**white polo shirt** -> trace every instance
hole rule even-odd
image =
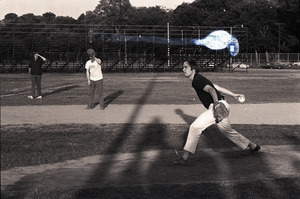
[[[95,81],[97,81],[103,79],[103,77],[101,65],[99,65],[96,61],[96,60],[93,62],[90,60],[86,62],[85,69],[89,70],[90,74],[90,80]]]

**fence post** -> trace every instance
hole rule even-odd
[[[15,24],[13,24],[13,67],[15,63]]]
[[[168,69],[170,69],[170,30],[169,23],[167,23],[167,39],[168,47],[167,51],[168,63]]]

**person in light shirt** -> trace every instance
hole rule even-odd
[[[93,109],[94,107],[94,96],[96,88],[98,92],[98,98],[100,106],[100,109],[103,110],[104,108],[103,89],[103,75],[101,65],[101,60],[98,58],[96,58],[96,54],[94,50],[89,48],[88,52],[89,56],[90,59],[86,62],[85,66],[87,79],[89,87],[88,98],[87,109]]]

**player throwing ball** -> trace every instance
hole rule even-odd
[[[89,87],[88,100],[87,109],[91,109],[94,108],[94,94],[97,87],[98,93],[98,97],[101,111],[102,110],[104,109],[103,90],[103,77],[101,65],[101,61],[100,59],[95,57],[95,51],[92,49],[88,49],[87,52],[89,56],[90,60],[87,61],[85,65],[87,79]]]
[[[194,154],[201,134],[206,128],[214,124],[216,124],[222,133],[229,139],[234,143],[244,150],[249,149],[249,154],[254,154],[260,150],[260,146],[252,142],[236,131],[232,128],[229,119],[229,104],[225,100],[224,95],[228,95],[237,99],[243,94],[236,94],[226,89],[212,83],[206,78],[198,73],[198,68],[197,64],[195,60],[191,60],[183,62],[183,70],[185,77],[189,78],[192,82],[192,86],[195,90],[200,100],[207,110],[200,115],[190,126],[186,143],[184,147],[184,151],[182,157],[176,160],[171,164],[176,165],[187,165],[191,164],[188,161],[190,153]]]

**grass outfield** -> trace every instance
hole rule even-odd
[[[108,73],[104,75],[104,89],[106,100],[116,104],[194,104],[199,102],[194,91],[191,86],[191,81],[183,76],[183,73]],[[214,83],[225,87],[237,93],[242,93],[246,95],[246,103],[283,103],[300,102],[299,87],[300,89],[300,75],[299,70],[274,70],[252,69],[247,72],[219,73],[202,73]],[[41,100],[30,100],[26,98],[30,93],[31,83],[27,74],[1,74],[1,106],[36,105],[53,105],[76,104],[86,104],[88,88],[85,74],[73,74],[60,73],[56,74],[44,74],[42,80],[42,93],[44,98]],[[228,98],[228,103],[238,103],[234,99]]]
[[[105,124],[101,125],[87,124],[60,124],[56,125],[7,125],[2,127],[1,131],[1,156],[2,170],[23,166],[31,166],[43,164],[48,164],[82,158],[88,156],[103,154],[130,153],[138,153],[149,150],[167,150],[182,149],[186,139],[188,125],[160,124]],[[300,125],[240,125],[236,124],[232,127],[254,142],[266,145],[300,145],[300,135],[298,131],[300,129]],[[212,126],[204,132],[199,142],[198,149],[205,148],[231,148],[236,146],[226,138]]]
[[[72,199],[70,198],[79,199],[88,198],[90,199],[95,198],[100,199],[105,198],[124,199],[122,198],[131,199],[139,198],[137,199],[181,199],[185,198],[192,199],[201,199],[199,198],[216,199],[280,199],[284,198],[289,199],[295,199],[299,198],[300,191],[298,189],[300,185],[299,179],[295,178],[281,178],[279,179],[269,179],[249,181],[225,181],[205,182],[189,184],[180,184],[176,183],[172,184],[154,184],[131,186],[122,186],[91,188],[84,188],[74,187],[69,189],[55,190],[51,189],[39,190],[32,190],[25,194],[22,192],[15,192],[9,196],[2,192],[2,198],[24,198],[33,199],[37,198],[58,199]]]
[[[176,148],[181,149],[186,139],[188,125],[159,124],[70,124],[46,125],[1,125],[1,172],[18,167],[37,166],[47,164],[53,164],[95,155],[106,155],[131,152],[135,153],[155,149],[170,151]],[[46,173],[24,177],[1,193],[1,198],[231,198],[297,198],[300,194],[300,183],[299,178],[268,177],[262,173],[262,177],[243,180],[224,181],[217,179],[209,182],[189,183],[181,183],[179,177],[171,183],[160,184],[154,183],[135,185],[87,187],[77,187],[40,189],[38,184],[34,187],[27,186],[26,182]],[[106,73],[104,81],[106,102],[114,104],[198,104],[199,102],[189,80],[183,77],[183,73]],[[254,104],[259,103],[300,103],[299,91],[300,85],[300,75],[299,70],[265,70],[255,69],[248,72],[218,73],[203,73],[215,83],[238,93],[246,94],[246,103]],[[85,74],[44,74],[42,80],[42,91],[44,96],[42,100],[32,100],[26,99],[30,92],[31,83],[27,74],[1,74],[1,106],[58,105],[85,104],[88,89]],[[234,124],[234,128],[250,139],[262,145],[300,145],[300,125],[250,125]],[[204,148],[231,148],[236,146],[221,134],[216,131],[215,127],[211,127],[203,133],[197,150]],[[134,178],[136,172],[129,169],[122,175]],[[197,165],[205,166],[210,164],[201,160]],[[299,170],[299,162],[295,161],[294,168]],[[237,103],[236,100],[228,98],[228,103]],[[229,155],[226,160],[233,163],[240,160],[231,160]],[[51,176],[54,184],[56,176]],[[186,168],[184,171],[188,173],[190,169]],[[149,178],[151,174],[151,168],[148,173]],[[245,161],[251,161],[246,157]],[[247,171],[246,166],[243,171]]]

